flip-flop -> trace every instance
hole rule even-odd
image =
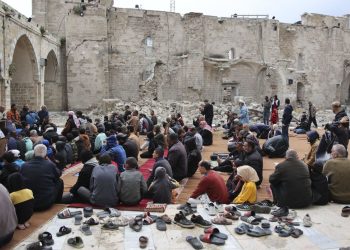
[[[167,214],[165,214],[159,217],[167,224],[171,224],[172,220]]]
[[[83,222],[83,224],[86,224],[90,226],[98,225],[99,223],[99,221],[98,221],[93,218],[89,218],[89,219]]]
[[[301,229],[295,228],[294,228],[291,233],[291,236],[294,238],[299,238],[302,234],[303,236],[303,231]]]
[[[79,237],[70,238],[67,240],[67,244],[72,247],[77,248],[83,248],[84,246],[84,244],[82,238],[78,236]]]
[[[101,228],[105,230],[112,230],[110,231],[118,230],[119,226],[118,228],[118,225],[117,225],[111,221],[110,221],[106,223],[101,227]]]
[[[129,224],[130,228],[136,232],[140,232],[142,229],[142,219],[144,219],[140,216],[136,216],[136,217],[130,220]]]
[[[65,227],[67,226],[62,226],[61,228],[60,226],[59,232],[56,233],[56,236],[59,237],[63,236],[67,234],[71,233],[71,228]]]
[[[47,232],[42,232],[44,233],[39,234],[38,239],[43,245],[44,246],[50,246],[54,244],[54,239],[53,241],[51,233]]]
[[[271,235],[272,234],[271,230],[267,229],[263,229],[260,227],[257,226],[252,229],[248,229],[247,231],[247,235],[255,237],[260,237],[268,235]]]
[[[262,220],[253,216],[245,217],[247,216],[243,216],[242,215],[241,220],[252,225],[258,225],[260,222]]]
[[[84,235],[88,236],[93,234],[92,233],[90,229],[90,226],[85,224],[80,227],[80,230]]]
[[[75,215],[74,220],[74,225],[81,225],[81,224],[83,217],[80,215]]]
[[[83,210],[83,214],[85,218],[91,217],[93,214],[93,208],[91,207],[85,207]]]
[[[241,223],[238,227],[235,228],[235,233],[236,233],[240,235],[246,234],[248,230],[253,228],[253,226],[245,223]]]
[[[156,221],[156,228],[160,231],[166,231],[167,229],[166,223],[160,218],[159,217]]]
[[[222,239],[217,237],[214,235],[210,233],[207,233],[203,235],[199,235],[201,236],[199,237],[201,241],[207,243],[217,245],[223,245],[225,244],[225,240]]]
[[[203,244],[201,243],[197,237],[188,236],[187,235],[186,240],[194,249],[198,249],[198,250],[203,248]]]
[[[210,221],[214,224],[221,225],[232,225],[232,222],[228,220],[223,216],[221,215],[219,215],[217,216]]]
[[[228,239],[228,235],[225,234],[220,232],[218,228],[215,228],[211,227],[213,228],[208,228],[203,231],[207,234],[209,233],[212,234],[216,237],[221,239],[226,240]]]
[[[144,249],[145,248],[146,248],[148,244],[148,240],[149,241],[147,237],[143,236],[142,235],[139,239],[139,244],[140,248]]]
[[[73,212],[68,209],[65,210],[57,214],[57,217],[61,219],[64,219],[71,218],[77,215],[81,215],[83,213],[80,211],[75,211]]]

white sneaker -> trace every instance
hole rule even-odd
[[[297,212],[294,210],[289,210],[289,213],[287,217],[288,220],[294,220],[297,216]]]
[[[213,203],[210,203],[206,205],[206,209],[209,215],[211,216],[215,216],[217,214],[215,206]]]
[[[311,227],[313,223],[312,224],[311,217],[310,218],[309,214],[306,214],[303,219],[303,226],[306,227]]]
[[[219,213],[224,213],[224,206],[221,204],[215,202],[214,205],[215,203],[215,208],[218,214]]]

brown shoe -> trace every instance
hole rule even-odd
[[[147,247],[148,243],[148,238],[144,236],[141,236],[139,239],[139,244],[140,248],[144,249],[145,248]]]
[[[349,217],[350,215],[350,206],[346,206],[342,209],[341,216],[345,217]]]

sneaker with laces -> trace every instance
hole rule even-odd
[[[194,228],[195,226],[195,224],[186,218],[186,217],[182,211],[179,212],[179,213],[175,215],[174,220],[174,224],[176,224],[180,226],[180,227],[187,228]]]
[[[206,205],[205,208],[208,214],[208,215],[213,216],[217,214],[217,211],[215,207],[214,203],[210,203]]]
[[[303,226],[306,227],[310,227],[312,226],[312,222],[311,218],[309,214],[306,214],[303,219]]]
[[[251,209],[251,205],[248,203],[244,203],[242,204],[236,206],[236,207],[238,210],[245,211],[250,211]]]
[[[224,206],[222,204],[215,202],[215,204],[214,202],[215,208],[217,212],[218,213],[223,213],[224,211]]]
[[[273,216],[278,217],[283,217],[288,216],[289,212],[289,211],[288,207],[283,207],[279,208],[279,209],[272,212],[271,213]]]

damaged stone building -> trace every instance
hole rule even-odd
[[[33,19],[30,23],[25,20],[18,20],[19,13],[8,17],[6,10],[0,8],[0,16],[5,24],[0,51],[2,60],[0,85],[1,89],[0,103],[8,107],[12,101],[21,105],[27,102],[37,107],[44,103],[52,110],[85,109],[100,106],[105,99],[118,98],[127,101],[136,101],[145,98],[161,101],[168,100],[181,101],[185,100],[193,102],[205,99],[217,102],[232,102],[242,97],[259,102],[265,97],[277,94],[281,98],[289,97],[295,104],[304,105],[310,100],[320,107],[327,107],[333,100],[340,100],[343,104],[350,103],[350,16],[336,17],[313,14],[303,14],[299,23],[287,24],[264,16],[248,17],[235,15],[228,18],[220,18],[193,12],[182,16],[177,13],[137,9],[114,8],[112,0],[87,1],[79,0],[34,0],[33,5]],[[16,68],[11,74],[11,67]]]

